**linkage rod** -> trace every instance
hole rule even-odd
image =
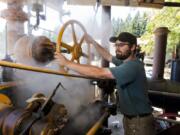
[[[98,80],[102,78],[85,77],[87,76],[85,76],[72,74],[62,73],[58,71],[48,69],[44,68],[34,67],[21,64],[19,64],[11,62],[3,61],[1,59],[0,64],[0,66],[3,66],[13,68],[25,70],[39,72],[43,73],[52,74],[64,76],[79,78],[90,79]]]

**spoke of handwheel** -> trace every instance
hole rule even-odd
[[[88,58],[88,55],[87,54],[82,52],[81,55],[82,56],[86,58]]]
[[[77,40],[74,27],[74,24],[71,24],[72,28],[72,35],[73,33],[72,37],[73,35],[73,40],[75,44],[77,44]]]
[[[79,43],[80,47],[81,46],[85,38],[85,35],[83,35]]]
[[[92,59],[91,56],[91,48],[90,44],[86,44],[88,45],[88,64],[90,64]]]
[[[73,48],[73,47],[63,42],[61,42],[62,47],[66,48],[69,52],[72,52]]]

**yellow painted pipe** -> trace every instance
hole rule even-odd
[[[95,134],[102,125],[105,119],[108,117],[109,113],[107,112],[106,111],[103,115],[95,124],[88,132],[86,135],[95,135]]]
[[[0,84],[0,90],[1,90],[12,87],[16,86],[22,83],[23,82],[17,81],[13,81],[15,82],[4,82]]]
[[[64,76],[73,77],[79,78],[90,79],[101,79],[99,78],[87,77],[80,75],[70,74],[62,73],[58,71],[48,69],[44,68],[34,67],[21,64],[19,64],[11,62],[3,61],[1,59],[0,64],[0,66],[10,67],[13,68],[25,70],[38,72],[50,74],[60,75]]]

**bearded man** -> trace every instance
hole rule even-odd
[[[89,35],[85,36],[86,41],[94,45],[96,49],[103,58],[108,61],[113,63],[117,66],[115,67],[104,68],[88,65],[84,65],[72,62],[66,59],[63,55],[59,54],[55,54],[55,57],[59,64],[75,71],[85,76],[108,79],[115,79],[117,85],[119,100],[119,104],[120,108],[119,109],[124,116],[123,120],[123,124],[125,135],[155,135],[154,120],[152,113],[153,109],[152,108],[148,97],[147,86],[147,82],[143,63],[137,59],[135,55],[137,43],[137,38],[133,34],[126,32],[122,32],[116,37],[110,37],[110,41],[114,43],[115,48],[116,52],[116,56],[112,56],[109,52],[98,43]]]

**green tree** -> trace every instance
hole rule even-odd
[[[138,37],[142,37],[140,36],[145,32],[147,23],[148,17],[146,13],[142,14],[139,13],[141,12],[137,12],[135,16],[131,16],[131,14],[128,14],[128,15],[125,20],[121,19],[117,18],[119,19],[114,19],[113,17],[112,21],[113,31],[113,35],[117,36],[119,33],[124,31],[132,33]]]
[[[147,54],[151,54],[151,52],[153,52],[154,39],[153,38],[154,33],[153,33],[156,28],[161,27],[167,27],[170,31],[169,35],[168,33],[167,52],[167,57],[171,57],[172,53],[173,52],[174,52],[176,47],[179,45],[180,45],[180,10],[179,8],[171,7],[164,7],[163,9],[154,11],[155,14],[148,23],[147,26],[146,32],[145,33],[142,37],[142,41],[143,40],[147,42],[147,45],[142,48]]]
[[[145,32],[147,23],[148,17],[145,12],[143,15],[140,15],[140,13],[138,11],[134,18],[132,24],[133,26],[132,31],[133,29],[132,33],[134,33],[137,37],[141,37],[141,35]]]

